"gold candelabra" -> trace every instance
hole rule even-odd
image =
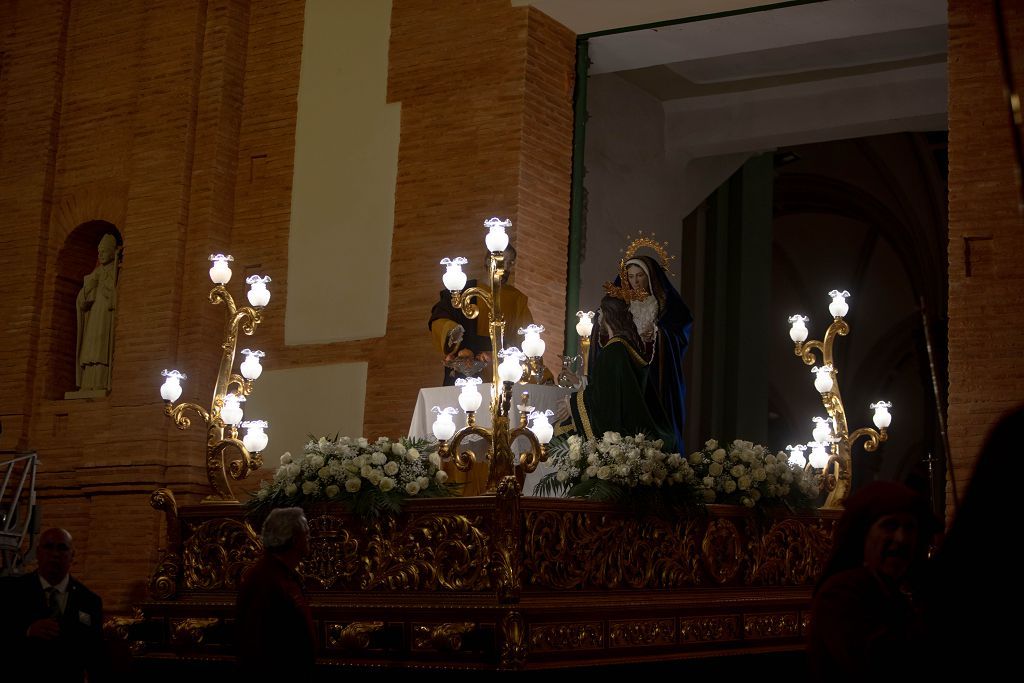
[[[515,347],[504,348],[505,320],[501,310],[501,293],[505,271],[504,252],[509,242],[505,229],[511,226],[511,221],[492,218],[483,223],[489,230],[487,237],[489,286],[465,288],[466,277],[460,268],[468,261],[464,258],[444,259],[441,263],[448,267],[443,279],[446,287],[451,293],[452,305],[472,321],[480,315],[480,301],[488,307],[488,324],[491,347],[491,364],[493,388],[489,409],[492,423],[490,429],[476,424],[476,413],[482,399],[476,388],[477,381],[459,380],[464,390],[459,400],[467,416],[467,425],[456,430],[452,417],[457,411],[453,408],[433,408],[439,415],[432,428],[439,443],[439,455],[444,459],[450,459],[460,471],[466,472],[475,464],[476,456],[472,451],[462,449],[464,440],[471,435],[481,438],[488,446],[489,472],[484,494],[494,494],[503,479],[516,476],[517,469],[524,474],[532,472],[547,458],[546,445],[554,432],[546,414],[532,413],[533,425],[529,427],[527,411],[520,412],[519,424],[513,428],[510,417],[513,386],[522,376],[524,369],[521,363],[526,356]],[[530,449],[514,457],[511,444],[519,437],[526,437]],[[542,356],[543,350],[530,357]]]
[[[875,412],[873,419],[878,430],[866,426],[850,433],[838,379],[838,371],[834,363],[833,348],[836,337],[848,335],[850,328],[844,318],[849,308],[846,302],[849,292],[834,290],[829,293],[832,299],[829,309],[834,319],[825,332],[823,341],[807,340],[806,316],[795,315],[788,318],[791,325],[790,336],[794,344],[794,352],[806,365],[815,366],[815,350],[821,355],[822,366],[813,369],[815,389],[819,392],[829,419],[817,418],[811,445],[812,452],[807,466],[821,470],[821,488],[828,493],[823,508],[841,508],[852,488],[852,447],[861,438],[865,438],[864,451],[875,452],[880,443],[887,440],[887,429],[891,421],[890,402],[880,401],[871,405]]]
[[[237,499],[231,490],[230,479],[241,480],[263,465],[261,451],[267,446],[266,421],[242,422],[243,411],[240,405],[252,391],[254,381],[263,373],[259,358],[264,356],[262,351],[242,350],[247,359],[240,364],[239,373],[233,371],[239,333],[252,336],[262,320],[261,310],[269,303],[270,293],[266,286],[271,278],[254,275],[247,278],[250,288],[247,294],[251,306],[238,307],[224,285],[230,280],[231,272],[228,263],[234,259],[230,255],[211,255],[210,276],[215,285],[209,294],[209,301],[215,305],[224,304],[227,312],[218,373],[209,410],[193,402],[175,403],[182,393],[180,382],[187,376],[176,370],[164,370],[162,374],[166,379],[160,391],[165,403],[164,413],[171,418],[179,429],[184,430],[191,426],[190,412],[201,418],[207,427],[206,466],[208,480],[214,492],[204,499],[203,503],[236,503]],[[238,429],[240,425],[248,431],[240,440]],[[238,459],[227,461],[232,451],[238,455]]]

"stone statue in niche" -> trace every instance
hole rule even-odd
[[[76,299],[77,322],[76,364],[76,381],[79,391],[66,393],[65,398],[80,398],[105,395],[110,388],[113,348],[114,320],[117,303],[118,246],[116,236],[108,233],[101,238],[98,247],[98,266],[84,278],[83,286]]]

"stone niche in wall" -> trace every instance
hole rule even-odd
[[[47,399],[63,399],[67,393],[76,391],[77,334],[77,315],[76,300],[83,285],[84,278],[98,266],[97,250],[102,236],[113,233],[118,243],[115,258],[119,263],[122,255],[123,239],[120,232],[112,223],[101,220],[93,220],[81,224],[72,230],[61,247],[57,257],[51,318],[50,339],[47,361],[47,378],[45,394]]]

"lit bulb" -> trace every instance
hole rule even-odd
[[[529,428],[534,434],[541,445],[545,445],[550,442],[553,435],[553,427],[550,423],[549,418],[555,414],[550,410],[545,410],[544,412],[534,411],[530,416],[531,424]]]
[[[240,365],[240,372],[245,379],[251,380],[255,380],[259,378],[263,370],[262,366],[259,359],[265,356],[264,352],[257,350],[243,349],[241,353],[247,357]]]
[[[802,444],[798,444],[796,445],[790,445],[785,448],[791,453],[787,463],[802,468],[806,465],[806,458],[803,453],[807,448]]]
[[[845,299],[851,295],[848,291],[831,290],[828,295],[833,298],[829,306],[830,313],[836,318],[844,317],[848,313],[849,307]]]
[[[875,411],[872,419],[877,429],[882,430],[887,429],[891,423],[892,417],[889,410],[892,406],[892,402],[880,401],[869,405]]]
[[[805,323],[809,321],[809,317],[798,315],[793,315],[788,319],[791,324],[790,334],[791,340],[795,343],[802,343],[807,339],[808,333]]]
[[[505,359],[499,364],[498,371],[501,381],[513,383],[518,382],[523,373],[523,368],[521,362],[523,355],[516,347],[512,347],[499,351],[499,357]]]
[[[522,346],[523,353],[528,357],[535,358],[543,356],[546,347],[545,343],[540,337],[540,333],[544,331],[544,327],[538,325],[532,324],[524,328],[520,328],[518,331],[520,335],[524,335],[524,340]]]
[[[833,368],[831,364],[827,364],[821,367],[812,368],[812,372],[815,376],[814,383],[815,388],[818,392],[823,394],[831,392],[834,383],[831,375]]]
[[[444,285],[449,291],[456,292],[460,291],[465,287],[467,280],[467,275],[462,271],[462,266],[468,263],[467,259],[460,256],[453,259],[445,258],[440,261],[440,264],[446,266],[446,271],[442,277]]]
[[[224,404],[220,412],[220,417],[224,424],[230,426],[238,425],[242,421],[243,413],[240,403],[245,401],[245,397],[231,394],[224,397]]]
[[[592,333],[594,313],[593,311],[578,311],[576,315],[579,319],[576,325],[576,330],[579,336],[583,338],[589,338]]]
[[[442,409],[438,406],[433,406],[432,411],[438,414],[432,426],[434,437],[440,441],[446,441],[451,438],[456,430],[452,417],[457,411],[453,408],[449,407]]]
[[[244,422],[240,425],[247,429],[243,439],[243,444],[250,453],[258,453],[264,450],[268,444],[269,438],[265,431],[268,426],[267,422],[263,420],[257,420]]]
[[[485,220],[483,225],[489,229],[489,231],[485,238],[485,243],[489,251],[493,253],[503,252],[509,244],[509,238],[505,230],[511,227],[512,223],[507,219],[503,221],[495,217]]]
[[[272,280],[269,276],[251,275],[245,280],[251,286],[246,296],[253,307],[261,308],[266,306],[269,302],[271,296],[266,284]]]
[[[160,389],[161,396],[163,400],[173,403],[179,398],[182,392],[180,381],[187,378],[185,374],[175,370],[168,370],[166,369],[162,371],[161,375],[166,378]]]
[[[812,431],[812,436],[815,442],[822,443],[829,442],[832,432],[827,418],[815,417],[811,420],[816,424]]]
[[[209,276],[214,283],[220,285],[225,285],[230,279],[232,275],[232,271],[228,263],[234,260],[231,255],[217,254],[213,254],[208,258],[213,264],[209,271]]]
[[[827,466],[830,456],[826,449],[827,447],[825,443],[816,442],[808,445],[811,445],[811,452],[809,460],[811,467],[818,469],[822,469]]]
[[[460,405],[465,412],[473,412],[479,409],[482,400],[482,396],[479,392],[477,386],[483,382],[479,377],[473,377],[471,378],[460,378],[455,381],[456,386],[461,386],[462,388],[458,398]]]

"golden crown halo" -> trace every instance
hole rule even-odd
[[[619,271],[620,285],[616,286],[613,282],[605,282],[603,286],[606,292],[610,295],[628,302],[644,300],[649,294],[645,289],[635,290],[629,286],[626,265],[629,260],[633,258],[640,249],[645,248],[653,250],[660,259],[663,270],[670,276],[669,264],[675,257],[669,254],[666,248],[668,244],[667,240],[659,243],[652,234],[646,237],[642,231],[638,231],[638,238],[632,239],[628,234],[625,239],[630,240],[619,263]]]

